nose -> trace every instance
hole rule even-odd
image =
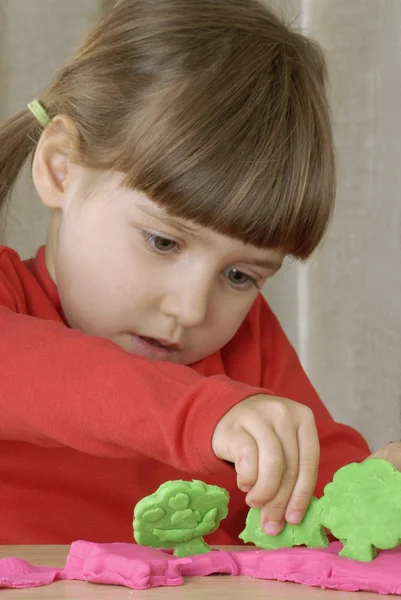
[[[163,314],[170,317],[174,317],[178,325],[186,328],[198,326],[203,324],[207,315],[211,292],[210,286],[205,282],[196,282],[188,280],[182,283],[178,282],[176,285],[170,287],[168,291],[164,294],[161,304],[161,310]]]

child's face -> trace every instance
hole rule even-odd
[[[170,218],[165,211],[138,192],[120,186],[122,175],[117,173],[101,173],[75,166],[69,174],[60,206],[52,210],[46,254],[49,271],[57,285],[65,314],[70,325],[89,334],[112,340],[126,351],[149,359],[191,364],[221,349],[236,333],[265,281],[280,267],[283,257],[282,252],[259,249],[183,221]]]

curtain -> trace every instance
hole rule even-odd
[[[336,419],[358,428],[374,448],[401,437],[401,164],[401,52],[401,2],[397,0],[263,0],[285,16],[288,22],[318,40],[325,50],[329,66],[330,92],[338,160],[338,187],[337,206],[332,225],[325,241],[305,266],[289,260],[281,273],[268,283],[264,293],[280,319],[313,383]],[[112,6],[114,0],[39,0],[0,0],[0,120],[17,111],[39,94],[53,73],[98,15]],[[0,233],[0,241],[17,249],[23,257],[31,256],[45,237],[46,213],[35,196],[27,168],[18,185],[14,199],[8,211],[6,227]]]

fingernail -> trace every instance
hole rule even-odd
[[[292,524],[297,524],[301,523],[303,517],[303,513],[299,512],[294,512],[290,514],[287,520],[287,522],[291,523]]]
[[[266,534],[271,536],[275,536],[279,534],[282,528],[282,527],[281,523],[277,522],[267,522],[264,526],[264,530]]]

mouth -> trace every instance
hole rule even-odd
[[[131,334],[131,350],[133,354],[139,355],[146,359],[162,361],[175,361],[179,348],[178,344],[171,343],[167,340],[158,339],[145,336],[141,336],[137,334]]]
[[[146,342],[155,346],[155,347],[173,351],[174,350],[179,350],[179,345],[174,343],[170,343],[169,341],[163,339],[149,338],[151,337],[141,336],[137,336],[141,339]]]

